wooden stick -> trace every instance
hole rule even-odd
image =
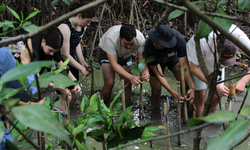
[[[68,96],[66,96],[66,101],[65,103],[64,101],[65,109],[67,116],[66,123],[69,124],[70,122],[70,112],[69,105]]]
[[[95,94],[94,93],[94,68],[95,67],[91,66],[91,71],[92,71],[91,75],[92,79],[91,86],[91,95]]]
[[[229,111],[227,110],[229,110],[229,106],[228,102],[225,102],[225,110]],[[225,130],[228,126],[230,124],[228,123],[230,122],[226,122],[224,125]]]
[[[141,114],[143,120],[144,118],[144,109],[143,96],[143,84],[141,84],[140,88],[140,92],[141,106]]]
[[[181,130],[181,108],[180,103],[177,103],[177,131],[180,132]],[[180,102],[180,83],[181,82],[177,81],[177,92],[178,102]],[[181,143],[181,138],[179,134],[178,136],[178,144],[180,147]]]
[[[185,96],[186,94],[185,82],[184,73],[184,69],[186,68],[181,68],[181,76],[182,90],[182,95]],[[187,106],[187,102],[188,101],[184,100],[184,122],[186,125],[188,121]]]
[[[125,96],[124,81],[123,78],[122,80],[121,78],[121,85],[123,90],[122,95],[122,107],[123,111],[126,109]]]
[[[165,123],[165,127],[166,135],[169,135],[169,131],[168,120],[167,116],[168,112],[168,104],[166,103],[164,103],[164,113]],[[170,150],[170,138],[166,138],[167,148],[167,150]]]
[[[45,139],[44,132],[41,132],[41,142],[42,150],[45,150]]]

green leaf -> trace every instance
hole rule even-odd
[[[7,150],[19,150],[17,146],[12,142],[10,140],[6,139],[6,141],[5,146]]]
[[[226,4],[228,1],[229,0],[219,0],[219,4],[218,2],[217,6]]]
[[[237,145],[240,140],[241,142],[241,140],[247,132],[248,128],[248,127],[250,123],[248,120],[239,120],[231,122],[225,132],[220,135],[213,138],[210,141],[207,149],[210,150],[214,150],[231,149],[236,145]],[[224,143],[222,144],[217,144],[219,143]]]
[[[186,12],[179,10],[175,10],[171,12],[168,17],[168,21],[169,21],[180,16],[184,14]]]
[[[26,21],[31,18],[35,16],[36,15],[42,11],[35,11],[33,12],[26,18],[25,17],[25,21]]]
[[[248,105],[249,106],[244,106],[241,110],[240,115],[242,115],[246,117],[248,117],[250,114],[250,106]]]
[[[70,5],[70,2],[74,1],[72,0],[63,0],[63,2],[64,2],[68,5]]]
[[[44,104],[47,108],[50,104],[50,98],[46,97],[44,101]]]
[[[124,140],[135,140],[141,137],[141,135],[142,135],[145,128],[146,127],[134,127],[136,128],[129,129],[122,132],[122,133]]]
[[[30,130],[26,130],[22,131],[22,132],[26,137],[30,132]],[[24,137],[20,134],[17,140],[18,141],[22,140],[23,138]]]
[[[227,31],[229,31],[230,28],[233,23],[233,20],[224,19],[224,18],[215,17],[213,20],[220,25]],[[220,8],[221,9],[218,9],[215,13],[227,16],[227,15],[224,11],[224,10]]]
[[[52,61],[35,61],[37,62],[32,62],[28,64],[13,68],[4,74],[3,75],[0,79],[0,83],[3,83],[17,79],[29,76],[29,75],[38,73],[41,69],[43,67],[49,67],[49,66],[54,64],[56,62]]]
[[[5,133],[5,127],[2,121],[0,123],[0,140],[1,142],[4,137]]]
[[[153,131],[160,130],[160,128],[158,127],[146,127],[144,131],[152,132]]]
[[[218,124],[227,122],[235,120],[235,119],[237,116],[237,114],[230,112],[229,112],[225,110],[221,110],[219,111],[218,111],[208,116],[198,118],[190,119],[190,121],[188,123],[189,127],[190,127],[197,124],[198,123],[202,122],[200,121],[205,121],[213,123],[217,123]]]
[[[132,74],[137,70],[138,66],[137,65],[133,65],[131,71]]]
[[[50,82],[53,82],[54,84],[53,88],[63,87],[67,87],[72,86],[77,84],[76,82],[72,81],[72,79],[67,76],[60,73],[56,75],[53,75],[53,72],[48,72],[46,73],[45,73],[38,77],[38,78],[40,85],[41,88],[47,88]],[[33,81],[32,85],[36,84],[35,83],[35,81]]]
[[[250,8],[250,0],[238,0],[239,9],[241,10],[245,9],[249,10]]]
[[[54,103],[52,109],[53,110],[56,106],[57,108],[57,105],[63,100],[61,99],[55,102]]]
[[[130,119],[131,119],[131,117],[133,113],[131,110],[132,110],[132,106],[130,106],[124,110],[119,117],[118,121],[121,120],[122,121],[122,125],[123,124]]]
[[[53,5],[51,6],[54,6],[60,3],[62,1],[60,0],[53,0],[51,4]]]
[[[74,129],[73,128],[73,132],[72,132],[74,136],[75,136],[81,132],[86,130],[87,128],[87,126],[83,124],[81,124],[78,126]]]
[[[200,39],[205,37],[207,40],[207,38],[209,34],[213,29],[213,28],[203,21],[201,19],[199,22],[199,27],[196,35],[195,38]]]
[[[143,140],[155,137],[156,135],[157,137],[157,134],[149,132],[144,130],[143,134],[141,135],[140,140]]]
[[[90,106],[88,107],[85,113],[86,114],[90,114],[94,113],[98,110],[98,106],[96,101],[95,103],[94,103]]]
[[[69,140],[68,134],[64,129],[59,123],[56,118],[45,106],[38,104],[28,104],[30,105],[25,105],[17,107],[12,108],[12,111],[17,119],[23,124],[30,127],[31,128],[40,131],[47,132],[63,139],[70,145],[71,145],[70,138]]]
[[[32,25],[26,26],[21,27],[26,31],[28,32],[32,32],[37,30],[41,27],[39,27],[33,24],[30,24]]]
[[[89,103],[90,106],[94,104],[96,102],[97,98],[97,94],[96,93],[92,95],[90,99],[90,105]]]
[[[80,106],[80,110],[83,112],[86,104],[83,96],[82,101]]]
[[[155,56],[151,56],[147,58],[145,62],[145,63],[149,63],[155,61],[156,57]]]
[[[115,133],[111,133],[107,138],[106,140],[107,142],[112,140],[117,134]]]
[[[3,12],[5,12],[6,8],[5,6],[0,6],[0,13]]]
[[[118,94],[115,96],[110,105],[109,109],[112,110],[112,107],[115,102],[123,91],[125,89],[121,89],[123,90],[120,90]]]
[[[143,72],[145,68],[145,64],[142,60],[138,65],[139,72],[142,73],[143,73]]]
[[[97,69],[100,69],[101,67],[99,63],[97,62],[92,62],[92,66]]]
[[[30,146],[31,148],[31,144],[25,140],[23,140],[23,142],[22,140],[18,146],[18,148],[25,149],[29,148]],[[37,141],[33,139],[29,139],[34,143],[38,142]]]
[[[6,110],[7,111],[9,111],[9,109],[17,104],[18,104],[19,100],[20,99],[11,99],[3,103],[4,107]]]
[[[53,137],[49,136],[47,136],[47,139],[50,141],[54,140],[53,139]]]
[[[67,66],[70,60],[70,58],[68,58],[63,62],[64,63],[59,66],[60,69],[55,70],[55,75],[59,74],[60,72],[64,70],[64,67],[69,67]]]
[[[81,143],[77,140],[75,140],[77,147],[79,150],[88,150],[88,149],[85,143],[83,142]]]
[[[16,18],[21,22],[19,15],[13,10],[11,8],[7,6],[7,7],[14,17]]]
[[[14,95],[20,91],[20,89],[19,89],[6,88],[2,90],[0,94],[0,99],[2,100],[7,99]]]

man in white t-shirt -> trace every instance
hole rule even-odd
[[[193,75],[193,78],[195,86],[195,96],[194,103],[196,107],[197,111],[197,117],[201,117],[203,112],[206,94],[206,84],[208,84],[207,80],[206,79],[199,66],[199,64],[196,52],[195,45],[194,37],[192,37],[187,44],[187,54],[190,65],[190,70]],[[215,32],[211,32],[208,37],[208,41],[204,38],[200,39],[200,45],[203,58],[207,68],[210,73],[214,73],[214,46],[214,37],[216,40],[216,34],[213,33]],[[238,48],[231,41],[227,40],[225,40],[223,54],[222,52],[221,64],[225,66],[229,66],[235,64],[236,58],[236,52]],[[229,32],[244,44],[250,49],[250,41],[243,31],[239,29],[236,25],[232,25],[230,29],[229,28]],[[229,92],[228,88],[222,84],[217,84],[216,88],[218,92],[219,97],[218,99],[217,94],[214,94],[213,102],[213,106],[211,107],[210,112],[216,111],[215,110],[218,104],[218,100],[220,100],[222,96],[228,96]],[[222,65],[221,70],[221,80],[224,80],[224,68]],[[217,53],[217,58],[219,57]]]
[[[131,56],[133,52],[137,51],[139,61],[143,60],[142,53],[144,49],[144,45],[145,39],[142,33],[138,30],[134,28],[134,26],[127,24],[122,25],[118,25],[114,26],[107,30],[100,40],[99,44],[98,55],[99,60],[101,65],[104,79],[104,85],[101,92],[102,97],[106,105],[110,105],[109,104],[111,96],[111,92],[114,84],[115,77],[115,73],[118,73],[123,80],[124,78],[125,90],[125,97],[126,103],[130,104],[131,96],[131,85],[136,86],[142,83],[141,80],[145,81],[149,81],[149,75],[147,66],[146,66],[143,74],[140,78],[131,74],[131,70],[132,62]]]

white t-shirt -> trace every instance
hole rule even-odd
[[[136,38],[135,42],[131,48],[132,49],[127,49],[123,47],[119,38],[121,25],[116,25],[107,30],[100,40],[99,45],[99,47],[107,53],[111,55],[116,55],[119,57],[121,57],[126,56],[131,54],[135,51],[137,51],[140,53],[142,53],[144,49],[144,47],[145,39],[143,35],[140,31],[136,29]]]
[[[208,43],[205,38],[200,39],[200,45],[202,54],[206,65],[209,72],[214,72],[214,41],[213,39],[215,38],[216,40],[216,33],[215,35],[213,31],[209,34],[208,39]],[[229,31],[230,33],[245,45],[249,50],[250,48],[250,41],[246,34],[239,28],[235,25],[234,24],[230,27]],[[189,41],[186,46],[187,51],[187,55],[188,61],[194,63],[195,65],[199,65],[195,47],[195,44],[194,35]],[[217,57],[218,59],[218,55],[217,53]],[[214,38],[213,37],[214,35]]]

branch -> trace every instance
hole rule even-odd
[[[25,40],[29,38],[37,35],[42,32],[59,23],[73,16],[78,14],[78,13],[88,9],[102,4],[108,0],[99,0],[94,2],[93,2],[83,6],[79,8],[60,17],[45,25],[41,27],[37,30],[24,35],[21,35],[14,37],[2,40],[1,42],[0,40],[0,47],[22,40]]]
[[[223,18],[236,21],[243,23],[245,23],[249,25],[250,25],[250,21],[249,21],[239,18],[232,16],[223,15],[209,12],[203,12],[201,11],[200,13],[208,15],[208,16],[217,17]],[[166,5],[174,8],[177,9],[187,12],[190,12],[187,8],[176,5],[168,2],[157,0],[152,0],[158,3],[164,4]]]

